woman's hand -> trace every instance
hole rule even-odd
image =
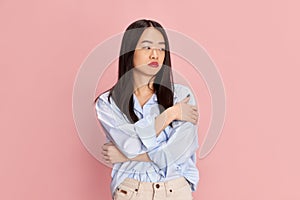
[[[192,105],[188,104],[188,102],[190,98],[190,96],[188,96],[181,101],[177,103],[173,106],[173,110],[175,113],[175,119],[177,120],[186,121],[190,122],[194,124],[197,124],[199,114],[198,113],[197,106]]]
[[[190,99],[189,95],[181,101],[172,106],[168,108],[163,112],[155,118],[155,124],[156,136],[160,136],[159,135],[172,121],[176,120],[187,121],[192,123],[196,125],[198,120],[198,113],[197,106],[194,106],[188,103]]]
[[[102,151],[103,159],[104,159],[106,163],[110,164],[110,163],[112,164],[120,162],[125,162],[129,160],[126,156],[122,154],[119,150],[113,143],[110,142],[105,144],[102,147]]]

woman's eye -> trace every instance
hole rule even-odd
[[[142,47],[142,49],[150,50],[152,48],[149,46],[146,46]],[[161,51],[165,51],[165,49],[163,48],[158,48],[157,50]]]

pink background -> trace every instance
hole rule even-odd
[[[0,5],[0,54],[1,78],[0,131],[1,135],[0,150],[0,199],[11,200],[46,200],[54,199],[58,200],[109,199],[110,168],[106,167],[89,154],[78,137],[72,116],[72,95],[73,85],[80,65],[92,49],[101,42],[115,34],[122,32],[132,22],[141,18],[147,18],[159,21],[164,27],[179,31],[194,39],[205,48],[218,67],[224,82],[227,98],[226,119],[222,134],[216,146],[208,156],[198,162],[201,177],[198,189],[194,196],[196,200],[248,200],[252,199],[293,200],[300,199],[299,182],[300,178],[299,143],[299,100],[299,49],[300,43],[299,2],[290,0],[241,1],[236,0],[220,1],[185,1],[178,3],[171,1],[86,1],[56,0],[45,2],[36,0],[18,1],[1,0]],[[200,95],[204,99],[198,99],[201,109],[200,134],[202,138],[208,127],[210,113],[209,96],[204,86]],[[179,68],[180,60],[175,57],[173,64]]]

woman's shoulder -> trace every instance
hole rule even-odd
[[[192,91],[190,87],[189,86],[177,83],[174,83],[174,98],[175,102],[178,102],[182,100],[188,96],[189,94],[191,97],[191,102],[195,103],[195,96]]]
[[[191,91],[190,87],[179,83],[174,83],[174,95],[179,97],[184,96],[184,97],[191,93]]]
[[[115,110],[119,110],[119,109],[115,103],[112,97],[109,98],[109,95],[110,91],[106,91],[102,93],[97,97],[97,98],[95,102],[95,106],[97,111],[101,110],[103,111],[112,109]]]
[[[109,98],[109,92],[111,91],[107,91],[102,93],[97,97],[97,98],[95,102],[96,104],[97,105],[101,103],[105,103],[105,104],[110,102],[112,99],[111,97],[109,102],[108,96]]]

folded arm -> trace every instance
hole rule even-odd
[[[171,131],[169,140],[165,142],[156,148],[151,150],[146,153],[134,158],[135,161],[146,161],[150,162],[151,161],[155,163],[158,167],[162,169],[175,162],[178,163],[183,163],[195,153],[199,146],[198,141],[198,128],[196,124],[189,121],[176,120],[178,121],[174,121],[172,131]],[[189,94],[190,98],[188,104],[196,106],[196,101],[194,95],[189,88],[186,87],[184,92],[183,97]],[[196,120],[198,122],[198,115]]]
[[[147,116],[133,124],[127,121],[124,116],[120,113],[114,104],[110,104],[105,100],[100,97],[96,104],[96,108],[97,116],[100,122],[104,128],[107,136],[109,140],[113,142],[120,151],[122,153],[129,158],[133,158],[139,155],[149,151],[157,146],[156,138],[176,117],[173,108],[169,108],[159,115],[154,113]]]
[[[148,150],[144,153],[140,154],[135,157],[130,158],[130,160],[146,162],[150,162],[151,161],[155,163],[159,168],[163,168],[174,162],[181,163],[185,162],[189,158],[195,153],[198,147],[198,141],[197,126],[191,122],[185,121],[175,121],[173,124],[173,128],[170,134],[170,138],[161,145],[154,148]],[[111,155],[112,160],[118,162],[124,162],[129,160],[125,157],[124,159],[117,159],[123,156],[119,154],[120,155],[113,158]],[[187,91],[191,96],[189,103],[192,105],[196,105],[195,99],[191,91],[188,89]],[[117,147],[114,151],[118,151]],[[118,155],[117,153],[113,155]]]

